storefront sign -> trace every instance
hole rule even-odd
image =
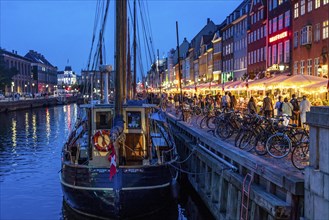
[[[288,32],[286,31],[283,32],[274,36],[269,39],[270,44],[271,43],[283,38],[287,37],[288,36]]]

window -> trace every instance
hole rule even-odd
[[[328,24],[329,26],[329,20],[327,20],[323,22],[323,38],[321,39],[325,39],[328,38],[329,33],[329,29]]]
[[[295,3],[294,8],[294,18],[298,18],[299,14],[298,16],[298,3],[299,2]]]
[[[305,13],[305,0],[301,0],[301,13],[299,14],[304,15]]]
[[[272,20],[269,20],[269,34],[273,33],[272,32]]]
[[[319,58],[315,58],[314,61],[314,75],[317,76],[319,75],[318,71],[319,63]]]
[[[297,31],[295,32],[294,33],[294,48],[298,47],[298,31]]]
[[[272,9],[272,0],[270,0],[269,3],[269,11],[273,10]]]
[[[284,47],[284,63],[289,63],[290,61],[290,42],[288,39],[286,42],[285,40]]]
[[[294,74],[295,76],[298,72],[298,61],[295,61],[294,64]]]
[[[260,48],[260,61],[263,61],[263,48]]]
[[[263,38],[263,28],[261,26],[260,31],[260,38]]]
[[[278,59],[279,57],[278,62],[279,64],[283,62],[283,47],[281,46],[283,46],[282,42],[278,44]]]
[[[285,0],[278,0],[278,5],[281,5],[284,1]]]
[[[305,68],[304,63],[306,61],[302,60],[300,62],[300,74],[303,75],[304,75],[304,72]]]
[[[308,75],[312,75],[312,59],[308,59],[307,62],[307,73]]]
[[[315,9],[316,9],[320,7],[320,0],[315,0]]]
[[[301,39],[300,44],[302,45],[311,44],[312,42],[312,26],[310,25],[306,25],[308,26],[303,27],[301,31],[301,35],[300,37]]]
[[[324,5],[328,4],[329,0],[323,0],[323,5]]]
[[[273,8],[274,10],[277,6],[277,1],[279,0],[273,0]]]
[[[313,0],[308,0],[308,12],[311,12],[312,10],[312,6]]]
[[[320,41],[320,24],[319,23],[315,25],[314,40],[316,42]]]
[[[253,21],[253,16],[251,16],[251,24],[255,23]]]
[[[278,22],[278,30],[281,30],[283,27],[283,15],[282,13],[279,17]]]
[[[290,10],[289,10],[285,12],[285,27],[289,27],[290,25]]]
[[[273,64],[277,64],[277,45],[273,45],[272,48],[272,62]]]
[[[277,17],[275,17],[274,19],[273,17],[272,25],[273,25],[272,29],[273,33],[277,31]]]
[[[268,36],[267,35],[267,28],[265,24],[264,26],[264,37]]]

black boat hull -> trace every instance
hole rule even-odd
[[[136,168],[120,168],[115,176],[110,181],[109,176],[109,169],[104,168],[100,169],[95,169],[70,166],[64,166],[62,172],[61,180],[64,197],[65,202],[73,209],[80,213],[93,217],[108,219],[109,218],[118,218],[122,219],[139,217],[156,212],[173,202],[173,197],[171,191],[171,181],[175,177],[171,175],[170,168],[166,166],[151,166]]]

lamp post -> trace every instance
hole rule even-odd
[[[281,72],[283,72],[285,68],[284,64],[281,63],[279,66],[280,73]]]

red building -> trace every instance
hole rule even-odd
[[[248,32],[248,61],[247,72],[250,79],[254,79],[257,75],[259,77],[264,74],[267,68],[266,63],[266,51],[267,29],[267,2],[258,0],[252,0],[251,5],[251,9],[249,14],[250,20],[250,24]]]
[[[296,74],[312,75],[319,76],[328,77],[328,62],[329,40],[329,0],[293,0],[293,31],[294,35],[293,44],[293,73]]]
[[[289,0],[268,0],[267,3],[268,8],[267,17],[268,24],[267,25],[267,56],[266,65],[269,71],[281,71],[291,73],[292,59],[292,40],[293,36],[292,29],[292,2]]]

